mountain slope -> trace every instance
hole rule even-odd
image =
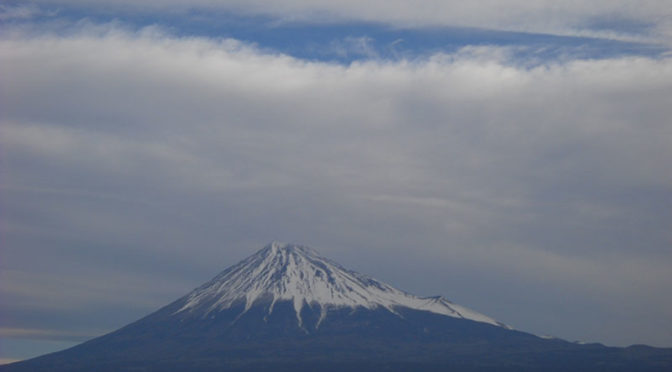
[[[225,371],[446,371],[672,371],[672,350],[646,347],[610,348],[598,344],[579,345],[556,339],[549,340],[511,329],[488,317],[451,303],[440,297],[428,298],[417,297],[365,276],[348,270],[305,247],[272,243],[260,251],[226,270],[204,285],[152,314],[116,331],[64,351],[1,367],[0,372],[81,372],[144,371],[148,372]]]

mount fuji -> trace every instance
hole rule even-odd
[[[297,317],[297,325],[307,331],[306,327],[317,329],[331,311],[346,309],[355,310],[359,308],[369,310],[384,309],[400,317],[396,309],[405,308],[425,311],[457,318],[472,320],[507,328],[509,327],[491,318],[450,302],[442,297],[420,298],[399,290],[369,277],[346,269],[338,264],[323,257],[309,247],[273,242],[260,251],[226,270],[207,283],[185,297],[182,306],[175,314],[183,313],[187,316],[205,317],[244,303],[244,309],[238,316],[242,316],[254,306],[264,304],[267,308],[266,316],[271,315],[277,302],[290,301]],[[315,324],[304,324],[302,314],[304,305],[312,310],[318,309],[320,316]]]
[[[273,242],[256,253],[222,272],[185,296],[149,315],[118,330],[63,351],[0,367],[1,372],[30,371],[100,371],[186,372],[190,371],[447,371],[672,371],[672,350],[640,346],[614,348],[596,344],[581,345],[558,339],[549,339],[518,331],[492,318],[451,302],[442,297],[418,297],[367,276],[346,269],[305,246]]]

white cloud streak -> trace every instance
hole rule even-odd
[[[264,0],[196,0],[186,3],[179,0],[150,0],[139,3],[131,0],[121,0],[93,3],[87,0],[37,1],[37,4],[73,6],[80,8],[141,12],[161,12],[172,13],[199,10],[269,16],[285,22],[310,22],[355,21],[378,22],[400,27],[423,27],[444,26],[471,27],[498,30],[575,36],[598,37],[611,39],[668,43],[672,38],[672,13],[668,0],[593,0],[588,2],[540,0],[531,1],[513,0],[477,0],[473,1],[439,0],[384,0],[362,1],[292,0],[268,1]]]
[[[89,333],[75,332],[64,332],[59,330],[45,329],[19,328],[0,328],[0,337],[7,338],[35,339],[44,340],[85,340],[101,334],[104,332]]]

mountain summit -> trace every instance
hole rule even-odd
[[[63,351],[0,367],[0,372],[106,372],[133,371],[154,372],[299,371],[471,371],[547,371],[556,372],[629,371],[652,372],[672,370],[672,350],[640,346],[612,348],[597,344],[581,345],[558,339],[546,339],[512,329],[491,318],[452,303],[441,297],[417,297],[369,277],[346,269],[307,247],[273,242],[251,256],[222,272],[205,284],[153,313],[120,329]]]
[[[334,262],[321,256],[314,250],[305,246],[272,242],[255,254],[222,272],[213,279],[186,296],[183,306],[176,312],[204,316],[244,303],[243,314],[256,304],[269,303],[267,315],[271,314],[277,301],[291,301],[300,327],[304,324],[301,315],[303,306],[320,309],[320,315],[315,328],[325,319],[330,310],[339,310],[345,308],[355,309],[359,307],[367,309],[381,308],[400,316],[396,309],[404,307],[510,328],[502,323],[469,309],[452,303],[441,297],[417,297],[369,277],[346,269]]]

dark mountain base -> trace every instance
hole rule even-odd
[[[58,372],[108,372],[135,371],[139,372],[246,371],[545,371],[672,371],[672,350],[646,347],[611,348],[596,344],[579,345],[560,340],[546,340],[526,333],[509,330],[487,324],[452,318],[423,311],[400,309],[400,317],[385,310],[346,309],[332,312],[317,327],[321,311],[304,306],[302,313],[303,326],[299,327],[291,302],[276,303],[272,314],[268,314],[269,303],[258,303],[241,316],[242,305],[205,317],[190,317],[189,313],[174,314],[179,304],[174,303],[151,315],[117,331],[67,350],[26,361],[0,367],[1,372],[43,371]]]

